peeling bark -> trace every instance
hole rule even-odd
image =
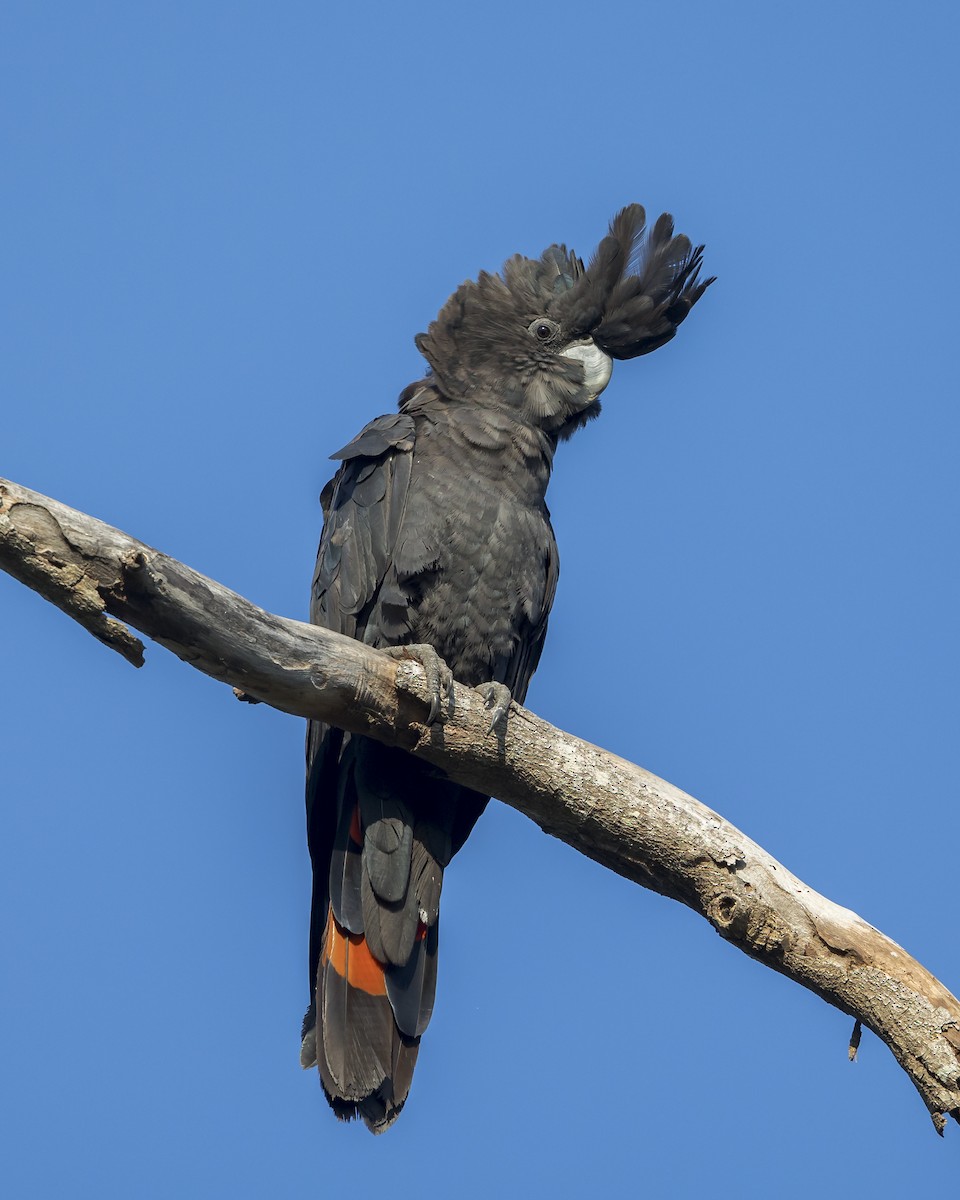
[[[425,723],[430,698],[422,669],[414,661],[396,660],[335,633],[267,613],[227,588],[95,519],[9,481],[0,480],[0,567],[45,597],[136,666],[143,663],[143,645],[126,626],[131,625],[201,671],[237,689],[244,697],[401,746],[443,768],[453,779],[497,797],[530,817],[543,829],[619,874],[685,904],[706,918],[721,936],[754,958],[799,983],[857,1020],[849,1051],[854,1056],[862,1023],[886,1042],[922,1097],[937,1130],[942,1133],[948,1116],[960,1121],[960,1002],[903,949],[854,913],[816,893],[721,816],[647,771],[549,725],[516,703],[494,734],[487,734],[488,714],[479,694],[457,684],[449,711],[432,727]]]

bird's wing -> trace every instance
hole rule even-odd
[[[321,497],[325,517],[312,587],[310,616],[311,622],[374,645],[392,644],[398,631],[389,627],[389,612],[383,613],[384,603],[376,604],[392,560],[404,510],[411,471],[415,431],[413,417],[403,412],[376,418],[352,442],[331,457],[342,461],[341,467]]]

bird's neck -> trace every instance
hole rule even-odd
[[[550,478],[557,441],[555,436],[526,422],[520,414],[492,396],[488,402],[475,397],[468,401],[450,400],[432,387],[422,386],[401,396],[401,409],[414,417],[418,424],[417,454],[431,444],[445,446],[447,454],[454,453],[459,469],[473,477],[480,484],[495,485],[526,504],[542,504]]]

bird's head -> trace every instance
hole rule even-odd
[[[500,274],[481,273],[478,279],[460,285],[416,344],[431,366],[439,390],[449,398],[510,406],[523,421],[564,438],[599,411],[599,396],[611,377],[613,359],[630,359],[656,349],[674,336],[676,329],[713,279],[698,281],[703,246],[694,247],[685,235],[675,235],[672,217],[663,213],[647,236],[644,209],[634,203],[616,215],[588,266],[562,244],[549,247],[538,260],[517,255],[507,261]]]

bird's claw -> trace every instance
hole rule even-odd
[[[454,680],[452,672],[433,646],[426,644],[411,644],[385,648],[385,652],[392,658],[402,661],[409,660],[417,662],[424,670],[430,698],[430,704],[427,720],[428,725],[434,724],[441,715],[441,711],[444,700],[452,707]]]
[[[492,733],[497,726],[507,715],[512,699],[511,690],[501,683],[492,681],[478,686],[474,689],[482,696],[486,710],[491,711],[491,719],[487,730],[488,734]]]

